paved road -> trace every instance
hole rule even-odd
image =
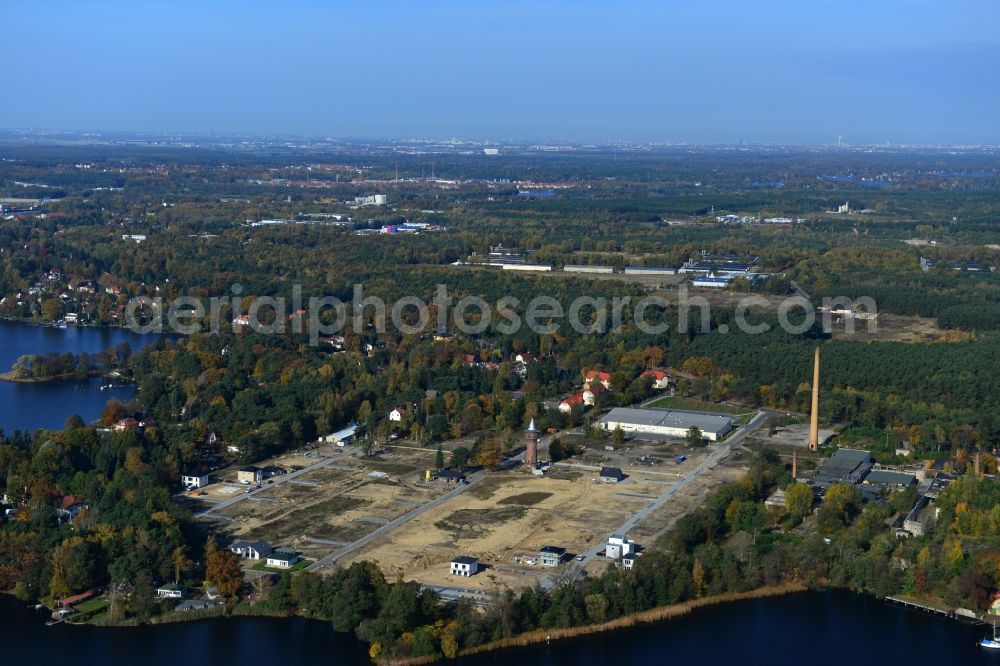
[[[469,483],[459,485],[452,490],[410,511],[378,528],[357,540],[318,560],[305,569],[309,571],[316,571],[330,564],[336,563],[339,559],[385,535],[428,510],[432,509],[466,491],[485,477],[485,472],[478,472],[468,477]]]
[[[249,486],[251,492],[247,493],[243,489],[230,498],[222,501],[195,515],[195,519],[209,517],[216,511],[226,508],[244,500],[251,498],[256,494],[281,483],[289,482],[301,476],[330,465],[338,460],[338,456],[323,459],[316,463],[300,470],[272,478],[272,483],[263,485],[258,489],[253,486]]]
[[[729,455],[733,447],[740,445],[749,434],[764,423],[768,414],[760,410],[750,422],[733,433],[704,460],[678,481],[665,490],[662,494],[645,507],[631,516],[614,533],[627,533],[684,489],[705,471]],[[598,544],[586,552],[579,554],[583,556],[583,563],[589,561],[604,549],[604,544]]]
[[[794,281],[790,281],[790,286],[792,290],[796,295],[801,297],[811,302],[810,296]]]

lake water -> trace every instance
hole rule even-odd
[[[842,592],[811,592],[702,609],[687,617],[643,627],[540,646],[492,653],[452,662],[466,666],[503,665],[588,666],[685,664],[794,666],[836,664],[855,666],[930,664],[934,666],[1000,664],[1000,657],[975,645],[987,629],[893,606],[874,599]],[[64,625],[44,627],[44,616],[7,597],[0,600],[0,663],[19,666],[73,665],[88,666],[207,664],[369,664],[366,647],[348,635],[335,633],[328,623],[300,619],[234,618],[135,628],[108,629]]]
[[[9,433],[17,429],[33,431],[39,428],[61,429],[69,416],[79,414],[87,423],[97,419],[108,400],[113,397],[126,401],[134,396],[135,387],[123,386],[101,391],[102,378],[96,377],[81,381],[53,382],[34,384],[22,384],[0,381],[0,428]],[[20,355],[29,354],[100,352],[127,341],[135,351],[153,340],[153,336],[141,336],[124,329],[77,327],[57,328],[34,326],[8,321],[0,321],[0,372],[7,372]]]

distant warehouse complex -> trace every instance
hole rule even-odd
[[[677,270],[674,268],[637,266],[626,266],[624,269],[624,274],[629,275],[673,275],[677,274]]]
[[[613,266],[600,266],[578,265],[570,265],[568,264],[563,267],[563,272],[590,273],[595,273],[610,274],[614,272]]]
[[[610,431],[620,427],[623,432],[634,433],[638,436],[651,434],[654,438],[665,437],[685,437],[692,427],[698,428],[704,437],[712,441],[718,441],[733,429],[732,419],[727,415],[695,412],[634,408],[615,408],[598,420],[603,429]]]

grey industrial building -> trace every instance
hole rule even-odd
[[[674,268],[656,267],[632,266],[626,266],[624,269],[624,274],[629,275],[675,275],[678,270]]]
[[[863,480],[864,485],[874,486],[880,488],[904,488],[916,483],[916,477],[912,473],[889,470],[876,469],[871,471]]]
[[[633,433],[640,438],[684,437],[693,426],[699,429],[704,437],[712,441],[718,441],[733,428],[732,418],[727,415],[688,411],[618,407],[611,410],[597,421],[605,431],[611,431],[619,427],[625,433]]]
[[[589,273],[596,273],[609,274],[613,273],[613,266],[601,266],[579,265],[566,265],[562,268],[564,272]]]
[[[821,464],[814,478],[815,485],[824,490],[835,483],[844,482],[855,484],[859,484],[871,470],[875,461],[868,451],[840,448],[828,459]]]

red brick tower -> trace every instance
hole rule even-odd
[[[533,418],[525,432],[526,447],[525,460],[525,466],[532,470],[536,468],[537,464],[537,444],[539,436],[539,431],[536,426]]]

